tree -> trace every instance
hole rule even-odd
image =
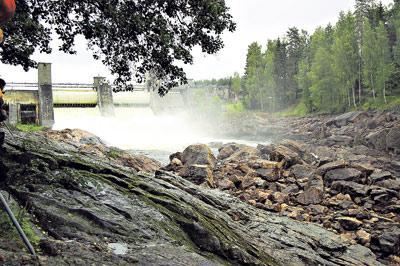
[[[151,71],[163,82],[158,91],[162,96],[172,87],[187,81],[184,71],[177,63],[189,64],[193,62],[193,58],[190,52],[194,46],[199,45],[204,52],[212,54],[220,50],[223,46],[221,35],[225,30],[234,31],[235,25],[224,0],[204,0],[200,1],[188,0],[174,1],[156,0],[152,1],[138,0],[49,0],[17,0],[17,12],[13,20],[5,25],[6,41],[0,48],[0,58],[3,63],[22,66],[26,70],[37,65],[31,57],[35,50],[47,53],[51,53],[50,42],[54,32],[62,42],[59,49],[64,52],[73,54],[76,35],[83,35],[88,42],[88,46],[94,53],[94,58],[99,59],[110,68],[111,73],[118,75],[115,82],[119,85],[119,90],[133,79],[142,81],[147,71]],[[128,85],[127,90],[133,88]]]
[[[239,95],[241,90],[241,78],[239,74],[240,73],[235,72],[233,77],[232,80],[232,88],[235,98],[236,103],[238,100]]]
[[[287,93],[288,84],[287,53],[287,45],[285,42],[278,38],[275,44],[274,67],[274,78],[276,86],[276,101],[280,106],[278,107],[282,108],[286,107],[287,103],[287,97],[286,99]]]
[[[394,68],[391,57],[389,43],[386,30],[384,24],[381,22],[377,28],[376,33],[377,43],[379,44],[377,52],[377,56],[378,60],[377,65],[377,82],[382,89],[382,95],[385,103],[387,103],[386,93],[387,94],[386,88],[386,84],[390,77],[393,72]]]
[[[306,38],[304,38],[296,27],[288,29],[287,36],[287,61],[288,83],[288,96],[289,104],[293,104],[298,98],[299,91],[296,80],[296,76],[299,71],[299,64],[301,60],[303,55]]]
[[[335,28],[333,51],[334,73],[338,81],[338,85],[341,91],[342,96],[347,95],[349,108],[352,103],[354,107],[357,107],[356,98],[355,85],[358,78],[359,65],[358,60],[359,53],[358,52],[358,47],[355,17],[350,13],[341,13],[337,24]]]
[[[263,68],[262,49],[260,45],[256,41],[249,46],[248,51],[246,62],[246,66],[244,79],[245,85],[245,102],[248,107],[252,109],[259,107],[263,108],[261,99],[262,99],[261,81],[262,69]]]
[[[361,103],[362,91],[362,63],[363,61],[362,48],[364,40],[363,39],[363,34],[364,24],[375,1],[373,0],[356,0],[355,9],[355,13],[357,22],[356,25],[357,34],[358,52],[358,102]]]

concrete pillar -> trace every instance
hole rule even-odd
[[[53,99],[52,82],[51,67],[51,63],[38,63],[38,83],[39,105],[39,122],[41,126],[48,127],[52,127],[55,121],[54,118]]]
[[[112,90],[111,86],[107,83],[104,77],[95,77],[94,80],[94,86],[97,92],[98,100],[98,105],[102,116],[114,116],[115,114]]]
[[[20,105],[16,103],[9,103],[9,110],[8,119],[8,123],[12,125],[17,125],[20,121]]]

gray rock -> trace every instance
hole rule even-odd
[[[371,249],[382,253],[388,256],[391,255],[399,255],[400,253],[400,228],[395,227],[395,228],[388,229],[383,232],[380,234],[376,234],[372,236],[371,243]]]
[[[387,149],[395,152],[396,153],[400,153],[400,125],[399,125],[395,127],[391,129],[390,129],[386,137],[386,145]]]
[[[40,136],[18,133],[16,139],[6,143],[5,150],[0,155],[1,168],[0,175],[11,195],[22,205],[29,203],[29,212],[36,217],[33,221],[46,233],[44,237],[50,241],[58,241],[57,245],[49,245],[47,249],[53,256],[42,255],[41,265],[48,265],[191,265],[380,265],[373,253],[363,246],[347,244],[335,234],[318,226],[294,221],[248,205],[225,193],[200,187],[180,177],[160,171],[154,176],[140,175],[130,168],[90,154],[83,154],[74,146],[49,140]],[[22,250],[9,250],[6,246],[0,245],[2,263],[7,265],[34,264],[34,259],[24,256]],[[114,242],[126,247],[126,255],[118,255],[110,252],[108,246]],[[49,169],[48,163],[55,160],[59,163]],[[0,233],[0,243],[4,241]]]
[[[377,184],[375,183],[380,182],[386,180],[394,179],[391,173],[387,171],[380,170],[376,170],[370,175],[369,179],[370,178],[372,184]]]
[[[369,188],[368,186],[362,185],[354,182],[348,181],[336,181],[332,183],[332,189],[339,192],[343,194],[348,194],[352,196],[353,197],[363,197],[367,195]]]
[[[212,169],[215,165],[216,161],[216,159],[211,150],[207,145],[199,144],[195,145],[191,145],[184,150],[182,154],[182,158],[181,160],[184,165],[191,165],[195,164],[200,165],[207,165],[211,167]]]
[[[358,170],[353,168],[340,168],[338,169],[330,170],[325,174],[324,179],[325,185],[329,186],[335,181],[351,181],[358,182],[360,177],[362,173]]]

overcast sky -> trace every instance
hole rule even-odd
[[[195,57],[194,65],[185,67],[189,78],[200,79],[222,78],[231,75],[235,72],[243,73],[248,45],[255,40],[264,45],[268,39],[273,39],[283,35],[289,27],[295,26],[311,32],[318,26],[336,22],[340,10],[348,10],[352,8],[355,0],[226,0],[231,9],[232,14],[237,24],[237,32],[224,34],[225,48],[215,55],[203,55],[199,49],[195,49],[193,53]],[[106,67],[99,62],[93,60],[90,51],[87,51],[84,39],[78,39],[77,45],[78,55],[67,55],[57,52],[50,55],[35,54],[34,58],[39,61],[53,63],[53,82],[91,82],[94,75],[100,75],[110,77]],[[13,67],[0,64],[0,76],[8,81],[21,82],[37,82],[37,70],[25,72],[19,67]],[[383,0],[384,4],[392,3],[392,0]]]

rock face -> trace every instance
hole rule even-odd
[[[202,188],[180,177],[161,171],[154,176],[150,174],[141,174],[117,160],[107,160],[90,153],[82,153],[76,145],[50,140],[38,134],[15,133],[17,139],[7,142],[0,155],[0,187],[5,190],[22,206],[27,206],[33,227],[40,226],[41,240],[37,248],[41,265],[234,265],[379,265],[373,253],[365,247],[345,242],[335,234],[320,227],[295,221],[251,206],[223,192]],[[9,250],[7,246],[0,245],[0,262],[6,265],[36,264],[24,251]],[[265,192],[264,198],[282,202],[288,201],[281,195]],[[244,181],[239,178],[231,182],[237,186]],[[5,241],[0,234],[0,242]]]

